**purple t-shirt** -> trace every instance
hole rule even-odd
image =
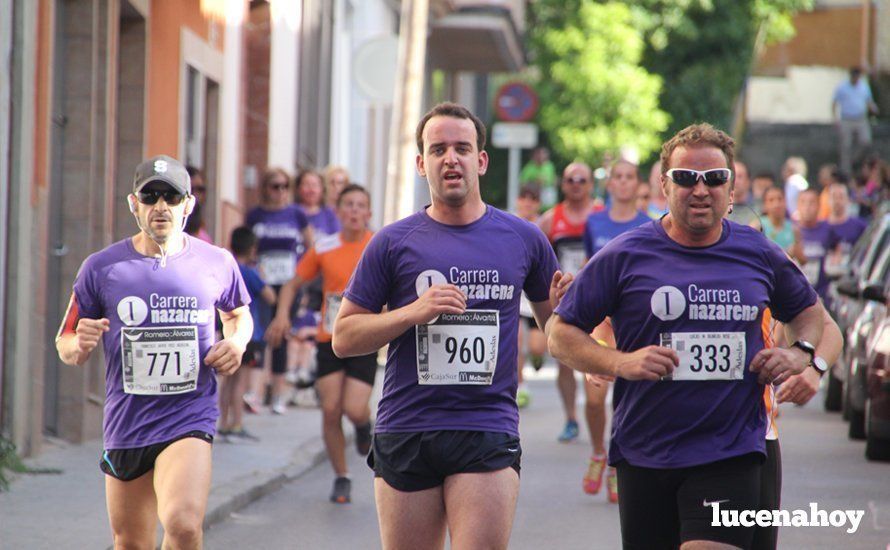
[[[271,285],[282,285],[293,276],[297,262],[305,251],[302,232],[309,224],[305,214],[299,206],[292,204],[280,210],[269,210],[259,207],[253,209],[246,215],[245,224],[251,228],[258,238],[258,264],[261,274],[266,282]]]
[[[662,337],[724,333],[744,343],[745,354],[738,354],[741,380],[631,381],[619,378],[615,383],[613,428],[609,459],[612,464],[625,460],[636,466],[656,468],[679,468],[712,462],[751,452],[765,452],[766,419],[762,396],[764,388],[747,366],[764,345],[761,325],[764,308],[770,307],[775,318],[786,323],[818,299],[796,265],[773,243],[756,230],[724,220],[722,237],[716,244],[698,249],[683,246],[669,238],[658,219],[611,240],[580,272],[555,312],[566,322],[589,332],[610,315],[619,351],[631,352],[650,345],[663,345]]]
[[[204,364],[204,358],[215,341],[215,310],[231,311],[251,302],[236,262],[230,252],[186,235],[186,246],[181,252],[167,257],[166,267],[160,267],[160,260],[137,253],[130,238],[118,242],[88,257],[83,263],[74,283],[74,293],[80,318],[109,318],[110,330],[103,335],[106,391],[103,428],[105,449],[137,448],[166,441],[193,430],[214,434],[218,413],[216,376],[212,369]],[[197,379],[187,379],[196,367]]]
[[[312,215],[306,214],[309,224],[313,227],[315,240],[317,240],[325,236],[333,235],[340,231],[340,223],[334,210],[327,206],[322,206],[319,211]]]
[[[829,283],[825,270],[825,265],[828,254],[840,243],[840,238],[834,231],[833,227],[823,220],[811,228],[800,226],[802,246],[807,262],[801,268],[810,283],[815,289],[819,296],[826,300]]]
[[[867,227],[867,223],[863,219],[850,216],[845,221],[838,224],[829,224],[839,239],[842,247],[842,252],[847,255]]]
[[[444,225],[432,219],[424,210],[381,229],[369,242],[343,296],[371,312],[380,312],[385,304],[391,311],[413,303],[433,284],[449,283],[457,285],[467,296],[468,313],[463,316],[441,316],[435,324],[411,328],[390,343],[376,426],[378,434],[440,430],[469,430],[507,433],[518,436],[518,410],[515,399],[517,387],[517,341],[520,298],[523,290],[532,302],[548,300],[550,283],[558,262],[544,234],[533,224],[488,205],[483,217],[465,226]],[[495,350],[498,358],[487,365]]]

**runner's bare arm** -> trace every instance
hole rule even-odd
[[[623,352],[603,346],[581,329],[562,320],[556,313],[547,324],[548,345],[550,352],[557,360],[575,370],[585,373],[619,377],[631,380],[649,380],[656,381],[672,373],[679,360],[677,355],[672,349],[651,345],[629,353]]]
[[[262,288],[260,293],[260,297],[263,301],[269,305],[274,305],[277,299],[275,291],[271,286],[267,285]]]
[[[790,377],[787,382],[781,385],[777,393],[777,399],[779,403],[790,402],[800,405],[804,405],[817,393],[821,377],[817,370],[813,368],[807,368],[801,374]],[[823,318],[824,326],[821,340],[816,347],[816,356],[824,359],[829,368],[838,360],[843,350],[843,336],[839,328],[827,311],[823,307],[824,314]]]
[[[574,278],[572,274],[564,274],[558,270],[554,273],[550,286],[549,299],[541,302],[530,302],[534,316],[539,327],[545,327],[553,312],[567,291]]]
[[[761,350],[751,361],[750,370],[759,373],[759,383],[769,383],[780,384],[793,375],[803,372],[808,366],[811,357],[805,352],[795,347],[782,348],[777,347]],[[820,301],[816,301],[813,305],[803,310],[793,319],[785,325],[786,336],[789,343],[802,340],[810,343],[818,349],[823,332],[825,311]]]
[[[550,209],[540,216],[537,222],[538,226],[545,235],[549,235],[552,226],[553,218],[553,211],[554,210]]]
[[[104,333],[108,331],[110,327],[109,320],[105,318],[99,319],[90,319],[80,317],[75,297],[72,293],[67,311],[56,337],[55,341],[58,354],[63,363],[72,366],[78,366],[84,363],[98,343]]]
[[[279,292],[276,313],[266,330],[264,336],[264,340],[274,347],[279,346],[290,328],[291,324],[290,313],[291,307],[299,289],[305,283],[299,275],[294,275],[288,282],[283,285]]]
[[[237,370],[241,363],[242,356],[253,333],[253,323],[248,306],[242,306],[228,312],[219,310],[220,317],[223,327],[224,338],[213,345],[208,352],[205,358],[205,364],[215,369],[222,375],[231,375]]]
[[[412,303],[397,309],[378,313],[374,313],[352,302],[344,297],[340,310],[334,325],[332,345],[335,353],[339,358],[370,354],[387,344],[415,325],[429,323],[443,313],[463,313],[466,309],[466,297],[457,286],[449,284],[432,285],[422,296]]]

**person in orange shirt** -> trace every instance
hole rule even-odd
[[[371,441],[371,427],[369,402],[377,368],[377,353],[343,359],[335,356],[331,344],[334,321],[338,314],[343,292],[372,235],[367,226],[371,216],[370,195],[361,185],[349,184],[341,192],[335,204],[342,231],[317,241],[298,263],[295,275],[281,288],[276,315],[266,332],[265,339],[274,346],[279,344],[290,328],[289,310],[298,289],[321,275],[324,298],[317,338],[317,376],[316,387],[321,403],[323,424],[322,431],[327,452],[336,476],[330,501],[343,504],[350,502],[351,485],[345,455],[345,438],[342,426],[343,414],[355,425],[357,450],[363,456],[369,452]]]

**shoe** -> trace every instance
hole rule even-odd
[[[272,413],[278,415],[282,415],[286,414],[287,410],[285,403],[282,401],[276,401],[271,408]]]
[[[229,438],[236,438],[244,440],[257,441],[261,440],[257,436],[249,432],[242,428],[238,429],[234,429],[229,432],[228,435]]]
[[[260,414],[260,407],[257,403],[253,395],[249,393],[245,393],[243,397],[244,406],[246,411],[253,414]]]
[[[372,437],[372,425],[369,420],[365,425],[359,426],[355,426],[355,439],[356,449],[359,455],[363,456],[367,456],[371,449]]]
[[[577,438],[579,434],[579,427],[577,421],[573,420],[570,420],[566,422],[563,430],[558,437],[559,442],[568,442],[573,440]]]
[[[606,481],[608,493],[608,499],[610,503],[618,503],[618,489],[617,474],[614,468],[608,467],[608,472],[606,476]]]
[[[351,502],[351,480],[346,477],[337,477],[334,482],[333,489],[330,498],[331,502],[341,504],[345,504]]]
[[[516,400],[519,408],[524,408],[528,406],[530,402],[530,392],[526,388],[522,388],[517,391],[517,395]]]
[[[543,356],[539,355],[531,355],[531,362],[532,366],[536,372],[540,370],[543,366],[544,360]]]
[[[585,493],[593,495],[598,493],[601,489],[603,474],[606,467],[606,457],[602,455],[600,456],[592,456],[589,461],[588,469],[583,479],[583,489]]]

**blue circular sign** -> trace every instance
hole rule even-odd
[[[537,94],[527,84],[520,82],[512,82],[504,85],[496,92],[495,107],[497,115],[500,120],[511,122],[524,122],[532,120],[537,112],[539,101]]]

